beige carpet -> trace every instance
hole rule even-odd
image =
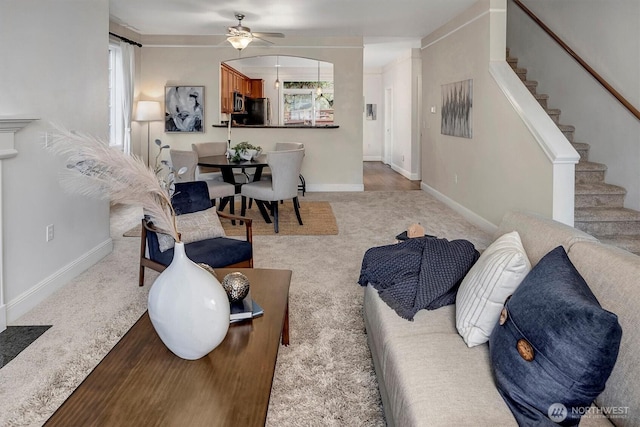
[[[363,254],[369,247],[392,243],[395,236],[413,222],[420,222],[429,234],[451,239],[467,238],[479,248],[485,248],[491,238],[435,199],[421,191],[404,192],[307,193],[305,201],[329,201],[336,219],[340,234],[321,236],[287,236],[259,235],[254,237],[255,266],[262,268],[285,268],[293,271],[290,293],[290,347],[280,347],[268,413],[267,426],[384,426],[384,419],[362,318],[362,289],[357,283]],[[157,274],[149,270],[143,288],[137,286],[139,240],[120,236],[139,221],[140,213],[131,209],[118,211],[113,217],[114,252],[11,325],[54,325],[47,332],[0,370],[0,426],[40,426],[48,418],[145,310],[147,294]]]
[[[298,223],[291,200],[279,205],[279,235],[333,235],[338,234],[338,227],[330,203],[325,201],[301,201],[300,210],[303,226]],[[245,216],[252,219],[252,235],[276,235],[273,224],[266,223],[255,204],[251,209],[247,209]],[[238,223],[234,226],[229,220],[222,221],[225,232],[228,236],[243,236],[245,232],[245,226]],[[124,233],[124,237],[140,237],[140,226],[136,225]],[[240,203],[236,202],[235,210],[236,214],[240,215]]]

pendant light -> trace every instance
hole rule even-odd
[[[320,63],[318,60],[318,76],[317,83],[316,94],[317,96],[321,96],[322,94],[322,89],[320,85]]]
[[[276,59],[276,71],[277,75],[274,86],[277,90],[280,86],[279,75],[279,56],[277,56]]]

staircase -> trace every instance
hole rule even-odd
[[[575,211],[574,226],[579,229],[592,235],[602,242],[617,246],[636,254],[640,255],[640,212],[623,207],[626,190],[622,187],[605,183],[605,177],[607,166],[603,164],[589,161],[589,144],[574,141],[575,126],[560,124],[560,110],[548,108],[549,95],[537,93],[537,81],[527,80],[527,69],[518,67],[518,59],[511,57],[507,48],[507,61],[518,76],[580,155],[580,159],[575,168]]]

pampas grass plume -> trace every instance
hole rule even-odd
[[[108,142],[88,134],[69,130],[58,124],[52,124],[53,129],[50,134],[48,150],[67,159],[67,169],[61,179],[63,187],[70,192],[101,199],[108,199],[114,204],[141,206],[151,218],[155,227],[161,232],[171,235],[176,241],[180,241],[170,197],[168,191],[161,182],[153,169],[145,165],[140,157],[126,154],[109,146]]]

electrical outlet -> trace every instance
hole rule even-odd
[[[46,241],[48,242],[54,239],[54,225],[52,224],[50,224],[46,226]]]

